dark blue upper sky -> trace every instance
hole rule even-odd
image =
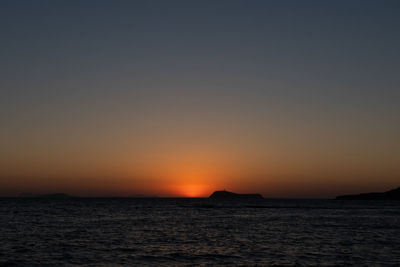
[[[237,95],[248,90],[260,97],[270,94],[278,98],[294,97],[301,101],[323,101],[328,97],[330,102],[352,100],[360,97],[367,102],[376,102],[376,96],[382,100],[384,105],[393,105],[393,97],[397,95],[399,60],[399,1],[133,1],[2,1],[1,6],[1,72],[6,95],[20,98],[22,92],[29,94],[33,85],[39,99],[50,92],[53,82],[105,83],[115,79],[121,82],[123,88],[127,84],[143,84],[149,87],[185,87],[181,90],[198,90],[188,85],[216,87],[220,90],[234,90]],[[83,90],[90,94],[92,90],[81,87],[57,90],[57,96],[75,94]],[[97,89],[109,91],[109,87]]]

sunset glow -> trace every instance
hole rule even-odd
[[[178,185],[176,188],[177,195],[187,197],[207,197],[213,189],[212,187],[204,184],[181,184],[183,185]]]
[[[400,0],[88,0],[0,0],[0,243],[0,266],[368,266],[400,266],[400,121]]]
[[[1,89],[0,106],[0,195],[13,196],[26,192],[42,193],[59,191],[84,196],[132,196],[203,197],[223,188],[245,193],[255,192],[272,197],[332,197],[340,193],[376,190],[383,191],[397,186],[400,174],[400,115],[399,36],[400,20],[395,8],[399,1],[356,2],[248,1],[121,1],[82,2],[66,1],[38,4],[27,1],[5,1],[1,19],[4,30],[0,48]]]

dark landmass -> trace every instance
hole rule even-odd
[[[67,195],[69,194],[61,193],[45,194],[37,195],[29,193],[23,193],[19,195],[19,197],[26,198],[53,198],[60,199],[71,198],[74,196]]]
[[[400,200],[400,186],[399,188],[384,192],[363,193],[362,194],[352,195],[345,195],[337,196],[336,199],[341,200]]]
[[[216,191],[208,198],[213,199],[263,199],[262,195],[258,194],[240,194],[227,191],[223,190],[225,191]]]

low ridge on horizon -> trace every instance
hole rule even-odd
[[[224,190],[220,190],[222,191],[216,191],[212,193],[209,197],[211,199],[263,199],[264,197],[260,194],[241,194],[228,191]]]
[[[335,199],[340,200],[400,200],[400,186],[396,188],[388,191],[382,192],[378,192],[362,193],[358,194],[342,195],[337,196]]]

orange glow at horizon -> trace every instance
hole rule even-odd
[[[204,160],[194,161],[186,159],[187,160],[182,160],[170,161],[162,167],[156,169],[159,171],[151,175],[161,182],[158,185],[161,194],[176,197],[208,197],[223,180],[225,169],[222,164],[217,166],[205,162]],[[162,170],[161,173],[158,172]]]
[[[205,184],[183,184],[175,187],[172,189],[177,192],[175,193],[179,196],[188,197],[206,197],[210,194],[210,190],[212,190],[211,186],[209,186]]]

